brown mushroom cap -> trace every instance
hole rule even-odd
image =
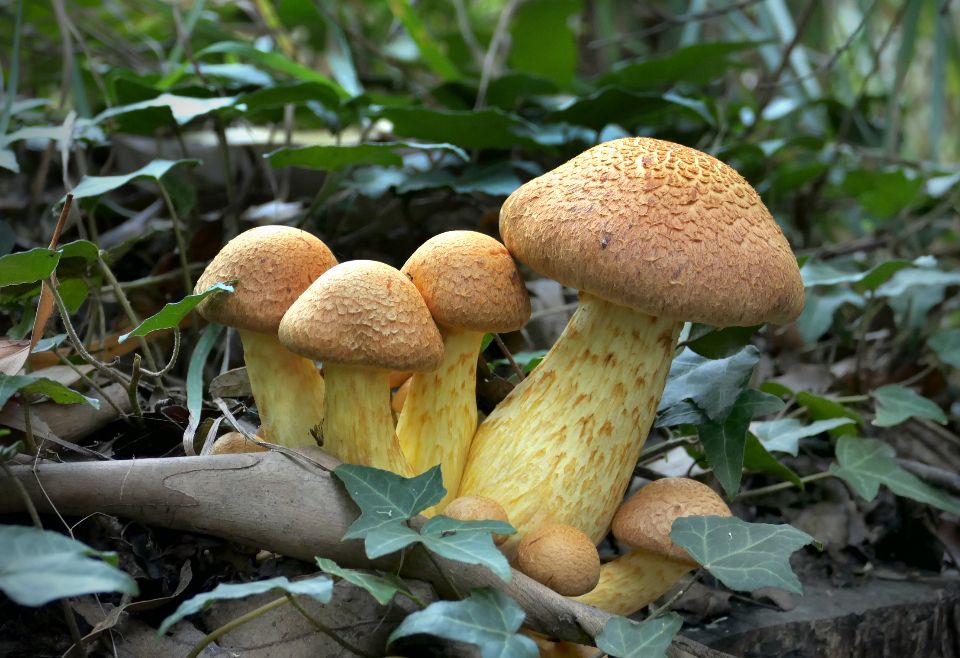
[[[723,326],[748,326],[765,322],[786,323],[796,318],[803,308],[804,292],[796,260],[781,230],[755,191],[734,169],[705,153],[674,143],[644,137],[616,139],[591,148],[557,168],[523,185],[506,200],[500,213],[500,232],[507,247],[518,260],[561,283],[651,315]]]
[[[236,431],[231,431],[217,438],[210,450],[210,454],[214,455],[221,454],[232,454],[256,452],[265,452],[269,449],[250,441],[241,433]]]
[[[490,498],[482,496],[464,496],[453,499],[444,509],[443,514],[453,519],[478,521],[487,520],[501,521],[505,523],[509,523],[508,515],[502,506],[496,501]],[[507,535],[493,534],[493,540],[498,545],[503,543],[510,537]]]
[[[442,338],[419,292],[410,280],[390,265],[368,260],[356,260],[335,266],[319,277],[291,306],[281,321],[278,334],[281,342],[292,351],[312,359],[342,364],[411,371],[435,370],[442,358],[443,348]]]
[[[674,544],[670,538],[671,525],[678,518],[689,516],[731,516],[731,511],[721,497],[708,486],[690,478],[674,477],[654,481],[642,488],[621,505],[613,519],[612,530],[617,539],[631,547],[642,549],[683,562],[696,563],[685,550]]]
[[[414,252],[401,269],[413,282],[421,293],[437,324],[453,328],[482,332],[503,332],[514,331],[526,324],[531,311],[529,298],[522,279],[508,250],[500,242],[484,234],[471,231],[459,230],[446,232],[429,239]]]
[[[578,596],[589,592],[597,585],[600,575],[600,562],[597,550],[587,535],[575,527],[563,524],[542,526],[524,536],[517,547],[517,568],[528,576],[565,596]]]
[[[324,272],[338,262],[324,243],[310,233],[288,226],[261,226],[244,232],[228,242],[206,268],[196,284],[195,291],[200,292],[219,282],[237,280],[234,293],[213,295],[198,305],[198,311],[208,320],[236,328],[266,333],[275,333],[283,315],[290,306],[311,283]]]

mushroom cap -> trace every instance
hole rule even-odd
[[[518,260],[561,283],[650,315],[705,323],[720,327],[789,322],[797,317],[803,308],[804,292],[796,259],[780,228],[755,191],[733,168],[704,153],[678,144],[645,137],[617,139],[594,146],[555,169],[521,186],[505,201],[500,214],[500,232],[507,247]]]
[[[210,455],[225,454],[232,454],[258,452],[265,452],[269,449],[248,440],[242,433],[235,431],[231,431],[217,438],[210,450]]]
[[[562,524],[543,525],[524,536],[517,547],[517,567],[523,573],[560,594],[567,596],[577,596],[585,594],[596,587],[600,576],[600,562],[597,549],[587,535],[573,526]]]
[[[409,371],[429,371],[439,366],[443,353],[443,340],[417,288],[398,270],[383,263],[366,260],[357,260],[340,264],[323,273],[291,306],[281,321],[278,334],[280,340],[289,350],[312,359],[339,364]]]
[[[506,511],[498,502],[490,498],[482,496],[462,496],[452,500],[444,509],[443,514],[453,519],[471,521],[493,520],[509,523],[509,519]],[[498,546],[510,538],[506,535],[494,534],[493,539]]]
[[[440,325],[464,330],[499,333],[517,330],[526,324],[531,312],[530,301],[522,279],[508,250],[498,241],[484,234],[472,231],[458,230],[445,232],[428,240],[409,257],[401,271],[409,277],[421,293],[436,323]]]
[[[678,518],[689,516],[732,516],[731,511],[721,497],[708,486],[692,479],[679,477],[672,477],[653,481],[639,490],[620,506],[613,519],[612,530],[617,539],[631,547],[642,549],[682,562],[697,564],[686,551],[672,542],[670,533],[673,522]]]
[[[195,292],[201,292],[218,282],[236,280],[234,294],[217,294],[207,298],[197,307],[200,314],[209,321],[241,329],[271,334],[276,333],[282,317],[289,307],[314,280],[331,267],[337,264],[336,258],[323,242],[311,234],[292,227],[271,225],[258,227],[245,231],[228,242],[206,268],[196,284]]]

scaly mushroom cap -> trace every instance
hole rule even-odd
[[[285,226],[262,226],[245,231],[227,243],[207,267],[196,284],[195,292],[201,292],[216,283],[237,280],[234,293],[213,295],[202,302],[198,307],[200,314],[209,321],[241,329],[271,334],[275,334],[282,317],[289,307],[311,283],[327,270],[337,264],[337,260],[323,242],[311,234],[301,230]]]
[[[436,323],[443,326],[473,331],[502,333],[519,329],[528,321],[531,311],[529,298],[521,277],[509,252],[500,242],[486,235],[471,231],[458,230],[446,232],[429,239],[414,252],[401,269],[413,282],[421,293]]]
[[[805,297],[797,263],[784,235],[754,189],[735,170],[705,153],[674,143],[644,137],[616,139],[591,148],[557,168],[523,185],[506,200],[500,213],[500,233],[513,256],[536,271],[569,286],[650,315],[705,323],[720,327],[789,322],[799,316]]]
[[[269,449],[250,441],[241,433],[236,431],[232,431],[227,433],[216,439],[210,451],[210,455],[227,454],[233,454],[257,452],[265,452]]]
[[[517,546],[517,566],[520,571],[564,596],[579,596],[592,590],[598,584],[600,573],[600,562],[598,552],[592,541],[582,531],[572,526],[563,524],[544,525],[527,534]]]
[[[613,519],[612,530],[617,539],[633,548],[643,549],[682,562],[697,564],[685,550],[674,544],[670,538],[671,525],[678,518],[689,516],[731,516],[731,511],[721,497],[708,486],[690,478],[673,477],[656,480],[642,488],[621,505]]]
[[[341,364],[410,371],[427,371],[438,367],[443,353],[443,343],[438,330],[417,288],[395,268],[375,261],[357,260],[335,266],[319,277],[290,307],[280,324],[278,338],[289,350],[312,359]]]
[[[454,519],[468,521],[476,521],[491,520],[509,523],[508,515],[502,506],[496,501],[490,498],[482,496],[463,496],[453,499],[444,509],[443,514]],[[506,535],[494,534],[493,539],[498,546],[510,538]]]

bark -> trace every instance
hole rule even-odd
[[[397,568],[399,561],[394,558],[370,563],[358,541],[339,541],[359,512],[331,472],[338,463],[320,450],[304,449],[313,464],[278,452],[100,462],[42,463],[34,470],[28,466],[11,466],[12,474],[21,482],[40,511],[53,512],[53,505],[63,515],[85,515],[96,511],[170,528],[213,535],[311,562],[320,554],[348,567]],[[553,637],[581,643],[590,642],[612,616],[608,613],[564,598],[514,570],[511,581],[506,584],[485,568],[428,557],[422,549],[408,551],[402,562],[402,574],[430,582],[445,598],[466,594],[472,587],[495,587],[514,599],[526,612],[526,626]],[[674,658],[722,658],[722,654],[684,638],[678,638],[669,654]],[[0,513],[22,512],[24,505],[11,481],[0,475]],[[414,526],[425,521],[422,517],[415,518]]]

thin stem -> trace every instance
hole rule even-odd
[[[143,288],[150,288],[160,284],[167,283],[176,279],[182,277],[182,272],[178,270],[161,274],[148,276],[127,282],[120,282],[119,285],[122,290],[127,291]],[[191,273],[202,271],[208,263],[194,263],[190,265],[190,269]],[[103,286],[98,290],[103,294],[115,292],[114,286]]]
[[[178,327],[173,327],[173,334],[174,342],[169,360],[160,370],[154,371],[145,369],[141,369],[141,372],[146,375],[159,378],[169,372],[175,365],[179,355],[181,344],[181,334]]]
[[[692,575],[687,583],[684,585],[663,604],[657,608],[647,617],[645,621],[654,619],[670,609],[682,596],[686,594],[689,589],[696,581],[702,569],[697,569]]]
[[[135,327],[140,324],[140,320],[122,289],[112,270],[103,258],[103,252],[98,254],[97,260],[98,266],[121,308],[126,316],[128,321]],[[137,337],[140,347],[151,370],[158,370],[158,363],[152,351],[146,341],[143,337]]]
[[[779,483],[742,492],[735,498],[738,500],[762,496],[767,494],[785,490],[792,488],[796,486],[793,482],[785,481]],[[803,484],[836,476],[832,473],[824,471],[799,478]]]
[[[474,110],[480,109],[484,104],[487,91],[490,81],[494,73],[497,57],[506,34],[512,17],[519,3],[519,0],[507,0],[501,12],[484,59]]]
[[[178,214],[174,204],[163,184],[159,182],[158,186],[172,219],[172,224],[176,241],[178,246],[179,255],[184,285],[185,294],[190,294],[193,289],[193,285],[188,261],[187,246],[184,234],[182,222]]]
[[[677,447],[683,446],[694,442],[695,437],[689,436],[681,436],[658,443],[645,449],[640,455],[639,462],[647,462]]]
[[[192,649],[186,658],[197,658],[200,654],[207,646],[227,633],[260,616],[290,602],[284,595],[264,605],[234,619],[203,637]]]
[[[85,373],[63,355],[55,352],[61,364],[68,367],[84,381],[84,382],[99,394],[107,404],[109,404],[116,412],[120,418],[124,418],[126,414],[112,399],[101,386]]]
[[[34,455],[38,455],[38,447],[35,440],[32,425],[31,404],[29,400],[24,399],[22,402],[22,407],[24,415],[24,435],[25,447],[29,454]]]
[[[523,381],[525,377],[523,370],[516,361],[499,334],[495,333],[493,335],[494,339],[501,351],[507,359],[518,378],[519,381]]]
[[[291,605],[319,631],[330,638],[347,651],[365,658],[378,658],[377,655],[369,653],[360,648],[353,645],[337,635],[334,630],[326,626],[321,622],[312,616],[296,599],[292,594],[286,593],[285,595]]]

